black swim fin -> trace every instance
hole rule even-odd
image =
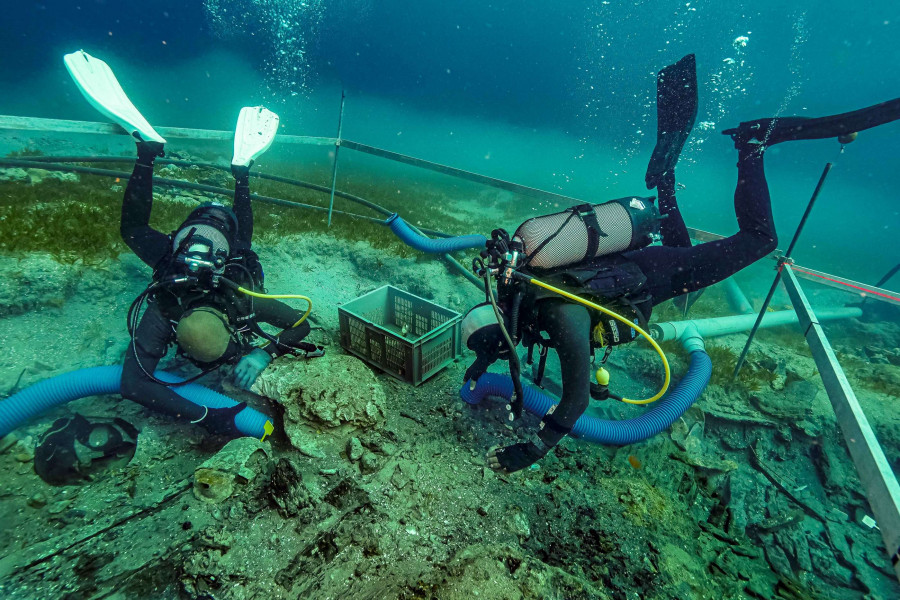
[[[696,119],[698,108],[698,99],[695,54],[689,54],[677,62],[662,69],[657,75],[657,142],[650,160],[645,178],[647,189],[655,188],[663,176],[672,172],[678,160],[680,153],[690,134]]]
[[[849,142],[856,137],[852,134],[900,119],[900,98],[854,111],[817,118],[795,117],[780,117],[760,119],[741,123],[738,127],[723,131],[723,135],[730,135],[735,141],[736,146],[747,144],[755,144],[766,147],[786,141],[812,139],[842,138],[841,142]]]

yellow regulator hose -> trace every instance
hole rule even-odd
[[[661,358],[665,374],[664,382],[660,390],[652,397],[641,400],[623,398],[622,402],[639,405],[655,402],[664,396],[670,384],[671,376],[670,367],[663,351],[657,343],[644,329],[620,315],[597,304],[585,299],[530,277],[524,276],[523,278],[530,283],[612,317],[635,330],[648,341]]]
[[[304,300],[308,305],[307,309],[301,318],[291,326],[295,328],[305,321],[311,313],[313,306],[311,299],[307,296],[292,294],[264,294],[252,291],[239,286],[237,290],[246,295],[258,298],[281,299],[297,299]]]

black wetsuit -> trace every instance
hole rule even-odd
[[[172,319],[177,318],[168,307],[160,307],[159,302],[150,300],[135,332],[134,344],[126,353],[121,384],[121,396],[173,417],[195,422],[207,414],[204,408],[186,400],[171,389],[148,378],[144,371],[151,374],[176,338]],[[156,269],[168,259],[172,251],[172,237],[149,227],[152,204],[153,155],[140,154],[126,189],[123,203],[121,221],[121,234],[125,242],[143,262]],[[284,329],[277,339],[285,345],[295,347],[309,334],[310,328],[306,321],[296,328],[292,327],[304,313],[276,300],[255,297],[252,302],[255,320]],[[238,223],[236,245],[238,250],[249,250],[253,231],[253,219],[248,176],[241,176],[236,181],[233,208]],[[226,360],[237,361],[248,349],[232,342],[226,352]],[[236,302],[233,295],[225,296],[229,311],[247,311],[250,303]],[[271,343],[264,348],[272,354],[280,353],[275,345]],[[215,419],[204,419],[203,424],[214,425]]]
[[[762,153],[742,151],[738,163],[738,180],[733,201],[740,231],[730,237],[693,246],[675,200],[674,178],[670,176],[658,186],[660,212],[669,216],[661,222],[662,246],[653,246],[625,253],[624,257],[639,266],[648,279],[642,291],[649,294],[653,305],[720,282],[775,250],[777,242],[768,188],[764,172]],[[571,429],[588,406],[591,380],[591,313],[586,307],[564,300],[546,299],[538,304],[538,321],[541,330],[547,332],[560,360],[562,375],[562,397],[551,418],[560,429]]]

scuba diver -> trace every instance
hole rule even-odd
[[[532,440],[490,450],[487,457],[490,468],[509,473],[524,469],[541,459],[565,437],[588,407],[590,397],[601,399],[614,397],[599,376],[597,384],[591,382],[593,354],[600,347],[608,351],[637,337],[632,323],[644,329],[654,305],[681,297],[685,309],[702,289],[721,281],[776,250],[777,239],[763,163],[766,149],[776,144],[798,140],[838,138],[842,145],[855,140],[857,132],[900,119],[900,99],[847,113],[819,118],[783,117],[744,122],[722,133],[731,136],[738,154],[738,180],[733,198],[739,231],[730,237],[693,246],[676,202],[674,168],[698,113],[695,58],[691,54],[659,72],[657,83],[658,138],[645,178],[648,189],[657,188],[659,209],[652,205],[653,198],[630,197],[601,204],[576,206],[560,213],[529,219],[510,237],[506,230],[494,230],[474,268],[485,280],[486,301],[470,309],[462,323],[462,342],[477,355],[464,377],[470,389],[497,359],[509,360],[515,393],[507,408],[511,422],[522,413],[522,395],[516,346],[521,342],[528,350],[529,364],[535,344],[541,346],[541,360],[536,383],[540,384],[548,346],[556,350],[561,365],[562,391],[560,401],[549,409]],[[588,309],[578,298],[590,298],[603,312]],[[491,274],[498,278],[496,298],[490,283]],[[538,283],[536,279],[553,284],[555,292]],[[659,234],[662,246],[648,246]]]
[[[107,64],[80,51],[66,56],[66,64],[77,85],[93,105],[132,134],[137,143],[137,160],[124,194],[120,230],[126,245],[154,271],[150,285],[133,301],[127,317],[131,342],[122,368],[121,396],[178,419],[199,424],[215,434],[236,434],[235,416],[247,406],[244,402],[228,408],[209,408],[189,401],[176,392],[177,386],[191,382],[223,365],[236,363],[233,376],[237,385],[247,390],[274,358],[289,353],[321,354],[321,349],[303,341],[311,330],[306,320],[313,307],[305,296],[279,296],[305,299],[310,304],[305,313],[265,294],[263,271],[257,256],[251,249],[253,218],[249,184],[249,168],[272,144],[279,125],[278,115],[262,107],[246,107],[241,110],[236,129],[231,170],[236,182],[232,208],[213,202],[202,203],[172,234],[164,234],[148,225],[153,203],[153,169],[156,158],[164,155],[164,140],[128,100]],[[202,370],[199,375],[175,384],[158,378],[154,370],[174,342],[179,352]],[[258,323],[267,323],[283,330],[276,337],[265,332]],[[261,346],[253,345],[259,338],[267,342]]]

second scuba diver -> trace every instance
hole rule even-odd
[[[120,394],[145,406],[181,420],[202,425],[215,434],[235,434],[234,418],[247,404],[242,402],[230,408],[212,409],[192,403],[173,391],[172,386],[152,374],[172,343],[205,374],[222,365],[235,363],[234,381],[247,390],[275,357],[297,351],[315,352],[317,347],[302,341],[311,332],[304,313],[263,294],[263,270],[251,244],[253,221],[248,172],[254,159],[265,150],[258,149],[251,157],[239,157],[238,149],[231,167],[235,180],[233,208],[208,202],[193,210],[174,233],[167,235],[148,226],[153,200],[153,168],[156,157],[163,155],[163,143],[142,140],[137,143],[138,158],[124,195],[121,223],[122,238],[141,260],[154,269],[152,284],[134,301],[128,317],[132,342],[124,363]],[[243,109],[242,120],[274,120],[277,129],[277,116],[261,107]],[[264,333],[257,323],[266,323],[284,330],[275,337]],[[243,129],[260,129],[255,125],[238,123],[238,137]],[[262,346],[253,345],[259,338],[268,341]],[[147,305],[141,316],[140,306]]]
[[[251,245],[254,224],[249,183],[249,170],[254,161],[271,147],[279,126],[278,115],[262,107],[244,107],[240,112],[234,138],[234,153],[230,169],[236,181],[232,208],[213,202],[203,203],[170,235],[149,226],[153,203],[153,171],[156,158],[164,155],[165,140],[132,104],[107,64],[81,50],[64,56],[64,62],[75,83],[91,105],[120,126],[136,140],[138,157],[124,194],[120,227],[123,240],[153,271],[152,281],[132,304],[128,314],[128,330],[132,338],[123,366],[120,390],[122,396],[185,422],[198,423],[213,433],[232,435],[237,433],[235,418],[247,405],[242,402],[228,408],[211,408],[190,402],[174,390],[226,364],[235,364],[234,378],[237,385],[247,390],[274,358],[289,353],[322,354],[322,349],[303,341],[311,330],[306,320],[313,307],[308,297],[296,295],[271,296],[265,293],[263,269]],[[175,384],[157,377],[155,369],[172,344],[201,370],[199,375]],[[275,299],[296,298],[308,302],[305,313]],[[277,336],[265,332],[258,323],[267,323],[283,330]]]
[[[550,281],[578,296],[589,297],[645,329],[653,306],[682,295],[689,304],[690,295],[721,281],[776,250],[777,239],[763,164],[765,149],[775,144],[794,140],[838,138],[843,144],[853,140],[857,132],[900,119],[900,99],[844,114],[812,119],[798,117],[758,119],[723,132],[731,136],[738,153],[738,179],[733,202],[740,231],[730,237],[693,246],[676,202],[674,168],[697,114],[696,68],[693,54],[658,73],[658,140],[646,174],[647,189],[658,188],[659,212],[644,198],[628,198],[600,205],[580,205],[562,213],[525,221],[511,238],[504,230],[496,230],[482,255],[489,265],[481,265],[482,274],[493,272],[499,276],[496,302],[503,328],[491,301],[473,307],[462,321],[463,343],[478,356],[464,377],[470,387],[498,359],[510,360],[514,383],[518,377],[518,358],[513,354],[519,342],[532,349],[536,342],[556,350],[561,365],[562,391],[560,401],[544,416],[534,439],[489,451],[488,465],[495,470],[514,473],[539,461],[567,435],[587,408],[592,391],[591,364],[594,350],[634,340],[635,330],[569,299],[522,282],[531,276]],[[511,421],[521,413],[521,397],[508,404]],[[648,246],[656,229],[661,236],[662,246]],[[618,251],[604,253],[603,247],[615,244],[619,238]],[[609,214],[618,218],[598,222],[597,214]],[[485,275],[486,293],[491,300],[490,280]]]

